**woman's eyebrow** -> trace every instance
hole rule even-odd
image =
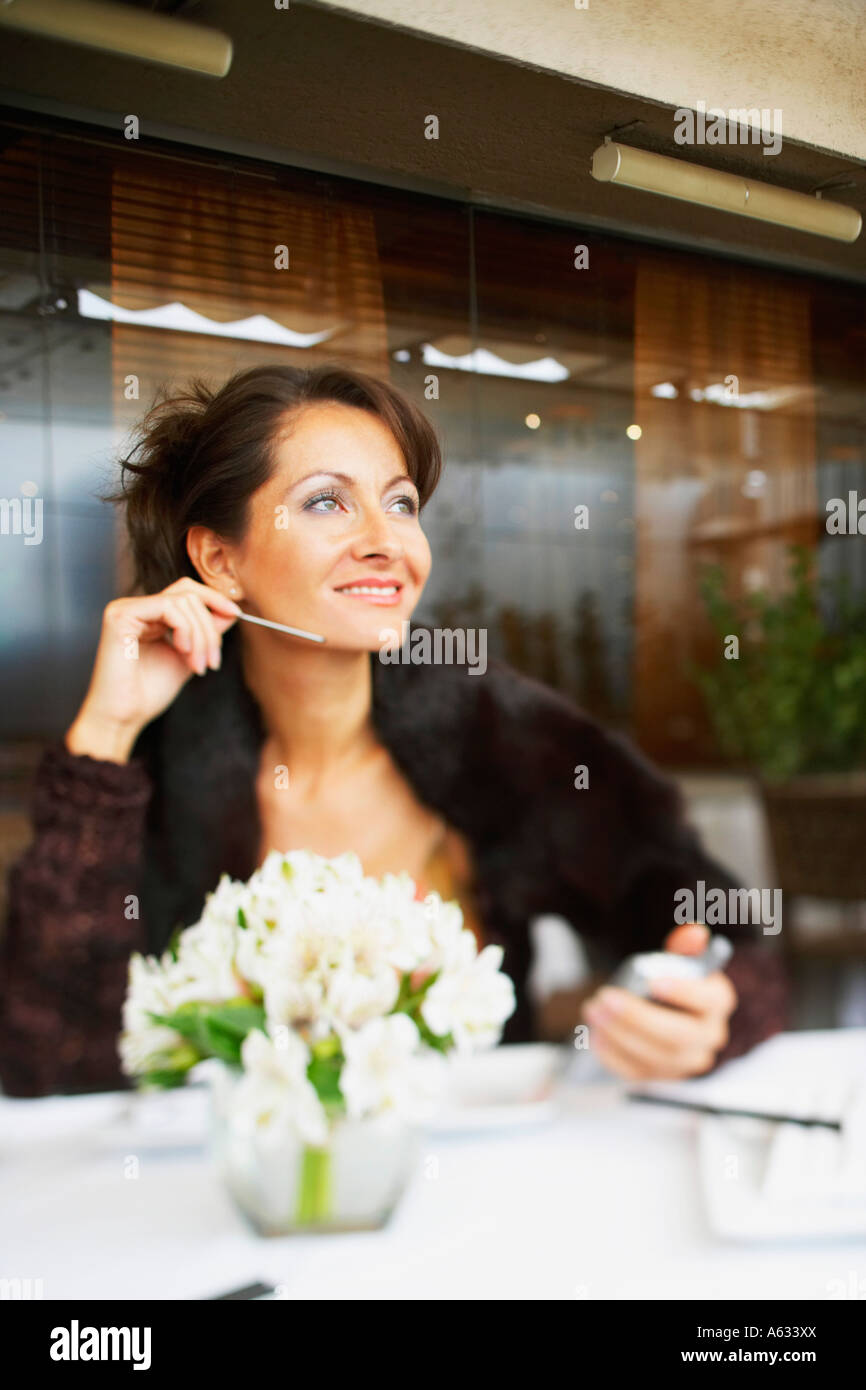
[[[347,485],[354,485],[357,480],[350,475],[341,472],[329,470],[315,470],[297,481],[288,488],[286,495],[314,478],[325,477],[335,479]],[[403,473],[392,478],[384,487],[383,492],[398,482],[408,482],[415,486],[409,474]]]

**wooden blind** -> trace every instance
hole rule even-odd
[[[310,189],[311,177],[281,170],[257,172],[212,161],[138,151],[121,139],[87,140],[19,129],[0,125],[0,196],[2,200],[4,258],[33,280],[32,298],[40,287],[49,298],[62,289],[67,300],[86,290],[118,312],[154,311],[175,303],[217,328],[258,317],[262,332],[320,335],[320,341],[298,346],[234,336],[113,321],[114,412],[121,426],[138,418],[158,386],[201,374],[218,382],[237,369],[265,361],[310,362],[334,357],[382,374],[388,371],[384,300],[373,207],[342,199],[325,180],[320,194]],[[128,399],[123,384],[130,374],[139,379],[139,400]],[[286,247],[287,268],[277,268],[277,247]]]
[[[203,326],[225,326],[231,336],[115,323],[113,333],[114,394],[119,418],[135,418],[141,409],[125,398],[124,383],[131,374],[139,378],[144,399],[164,380],[179,382],[196,373],[218,383],[237,370],[271,360],[305,364],[333,357],[376,373],[388,373],[387,346],[382,285],[372,212],[330,196],[317,197],[281,185],[278,174],[273,180],[230,170],[177,167],[147,155],[117,159],[111,174],[111,281],[91,288],[123,310],[141,313],[175,304],[204,320]],[[254,332],[305,335],[310,341],[300,346],[241,337],[251,319]]]

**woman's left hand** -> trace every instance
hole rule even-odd
[[[653,982],[652,995],[677,1007],[670,1008],[616,987],[605,985],[584,1003],[583,1016],[590,1027],[590,1049],[605,1067],[628,1080],[677,1079],[700,1075],[710,1070],[729,1037],[728,1022],[738,1000],[732,980],[719,970],[699,980],[675,979]],[[665,939],[664,949],[684,955],[699,954],[705,949],[710,932],[703,924],[688,924],[675,928]]]

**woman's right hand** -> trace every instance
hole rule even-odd
[[[168,707],[191,676],[220,667],[222,634],[235,622],[239,608],[217,590],[184,577],[157,594],[115,599],[104,610],[101,634],[90,684],[81,708],[65,739],[70,752],[125,763],[141,730]]]

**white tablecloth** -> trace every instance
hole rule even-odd
[[[866,1241],[855,1239],[734,1243],[713,1236],[706,1222],[696,1157],[697,1115],[627,1102],[621,1082],[573,1080],[562,1089],[559,1116],[532,1129],[428,1137],[412,1184],[388,1226],[380,1232],[263,1240],[250,1231],[220,1186],[204,1147],[155,1150],[137,1142],[134,1125],[97,1149],[87,1137],[108,1115],[130,1105],[129,1095],[55,1097],[33,1102],[0,1098],[0,1278],[41,1279],[45,1299],[199,1299],[260,1280],[277,1284],[282,1298],[381,1299],[827,1299],[830,1288],[866,1289]],[[202,1093],[174,1093],[171,1105],[189,1105],[191,1125],[203,1123]]]

